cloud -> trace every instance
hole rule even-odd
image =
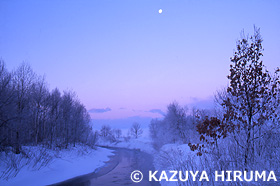
[[[88,110],[88,112],[93,113],[103,113],[111,111],[113,109],[106,107],[108,108],[102,109],[104,108],[98,109],[95,108]]]
[[[152,109],[147,112],[155,113],[158,113],[164,116],[165,116],[165,114],[162,110],[158,109]]]

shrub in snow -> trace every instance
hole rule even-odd
[[[57,152],[49,150],[45,148],[41,147],[27,147],[23,146],[21,151],[23,152],[20,154],[16,154],[10,151],[5,153],[3,151],[1,154],[1,168],[3,168],[2,173],[0,176],[0,178],[5,179],[9,179],[16,176],[21,169],[25,167],[31,170],[38,170],[48,165],[57,154]]]

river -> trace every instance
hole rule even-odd
[[[126,185],[149,186],[158,186],[161,184],[157,182],[148,182],[148,170],[154,171],[153,162],[153,157],[149,154],[146,153],[139,150],[134,150],[123,148],[108,148],[114,150],[114,155],[110,157],[110,160],[106,164],[106,165],[96,170],[92,173],[74,178],[52,185],[55,186],[102,186]],[[143,176],[142,181],[138,183],[134,183],[131,179],[131,174],[134,170],[138,170],[142,172]],[[138,175],[135,177],[137,178],[140,176]]]

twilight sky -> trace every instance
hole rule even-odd
[[[209,105],[211,98],[217,89],[227,85],[227,75],[229,70],[230,58],[233,54],[236,42],[242,29],[247,33],[253,33],[253,24],[261,28],[261,33],[264,40],[264,63],[270,71],[280,65],[280,0],[131,0],[61,0],[57,1],[41,0],[0,0],[0,56],[6,63],[9,70],[13,70],[24,61],[30,64],[37,74],[45,75],[50,89],[57,87],[61,90],[74,90],[95,119],[112,119],[136,116],[149,117],[159,117],[166,109],[166,105],[175,100],[183,105]],[[162,14],[157,13],[159,9],[163,10]]]

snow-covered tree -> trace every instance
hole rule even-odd
[[[27,125],[30,119],[30,104],[32,88],[36,76],[35,74],[29,65],[25,63],[22,63],[17,69],[14,73],[13,78],[13,83],[15,88],[16,100],[15,105],[16,103],[16,114],[17,120],[14,124],[13,129],[13,139],[15,144],[16,150],[15,148],[16,153],[20,153],[21,144],[25,142],[26,136],[27,134],[29,138],[29,133],[25,131],[30,129],[31,126]]]
[[[110,125],[102,125],[100,132],[100,136],[105,137],[107,137],[111,135],[112,131],[112,130]]]
[[[133,137],[134,136],[136,139],[141,136],[143,132],[143,129],[142,129],[140,124],[136,122],[134,122],[131,127],[130,130],[130,131]]]
[[[241,39],[237,43],[237,49],[231,59],[230,72],[228,76],[229,82],[229,86],[227,89],[228,96],[223,101],[222,105],[225,110],[224,118],[223,119],[227,126],[225,129],[233,133],[237,144],[241,146],[244,150],[244,165],[247,166],[250,160],[253,160],[256,152],[256,141],[260,141],[266,133],[264,130],[265,127],[270,130],[274,129],[278,126],[279,116],[276,112],[280,105],[279,94],[279,77],[278,75],[279,69],[275,71],[275,75],[271,75],[265,67],[261,58],[263,56],[262,39],[260,33],[260,29],[255,28],[253,35],[248,38],[243,35]]]
[[[7,71],[4,61],[0,60],[0,151],[4,149],[7,146],[11,145],[11,139],[10,137],[14,131],[12,131],[12,122],[14,122],[16,118],[15,111],[16,113],[15,98],[15,94],[14,87],[12,83],[12,74]]]
[[[180,141],[185,142],[186,138],[188,134],[186,133],[187,125],[187,121],[186,110],[182,107],[176,102],[172,102],[174,103],[169,104],[167,108],[167,113],[164,119],[166,123],[168,128],[167,129],[170,133],[169,137],[173,142]]]
[[[91,145],[95,143],[97,135],[93,134],[90,124],[90,117],[84,105],[78,99],[74,92],[64,91],[63,96],[57,88],[51,92],[49,91],[43,78],[34,73],[30,66],[24,63],[12,73],[10,73],[6,70],[4,62],[0,59],[0,151],[7,149],[9,146],[13,148],[16,153],[20,153],[22,145],[33,144],[35,145],[42,144],[52,148],[55,147],[67,148],[69,144],[75,145],[77,142]]]

